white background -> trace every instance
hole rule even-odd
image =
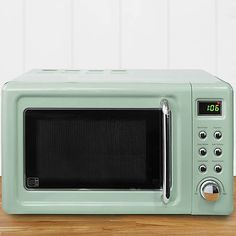
[[[236,88],[236,0],[0,0],[0,80],[1,84],[32,68],[51,68],[116,69],[150,69],[197,68],[204,69],[216,75],[229,82]]]

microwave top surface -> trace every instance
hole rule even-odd
[[[13,82],[34,83],[140,83],[163,84],[208,84],[221,85],[225,82],[210,74],[202,70],[67,70],[45,69],[40,70],[36,69],[28,72],[16,78]]]

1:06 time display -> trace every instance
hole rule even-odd
[[[218,104],[212,104],[207,106],[207,111],[211,112],[215,112],[213,111],[218,112],[220,109],[220,105]]]
[[[198,115],[214,115],[218,116],[216,115],[221,115],[222,113],[222,101],[198,101]]]

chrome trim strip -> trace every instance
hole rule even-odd
[[[169,173],[167,173],[167,158],[169,157],[167,154],[168,151],[169,153],[169,148],[167,144],[168,141],[166,140],[169,138],[169,134],[167,132],[167,119],[170,119],[170,111],[168,103],[168,100],[164,99],[160,101],[162,102],[161,103],[163,116],[163,192],[162,199],[165,204],[166,204],[169,202],[170,196],[168,196],[167,191],[171,191],[167,189],[167,181],[169,181],[169,177],[166,175],[169,175]]]

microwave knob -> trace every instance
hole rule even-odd
[[[205,200],[210,201],[217,201],[219,199],[220,195],[220,189],[219,184],[214,181],[212,181],[208,180],[210,181],[205,181],[201,186],[200,191],[201,195]]]

